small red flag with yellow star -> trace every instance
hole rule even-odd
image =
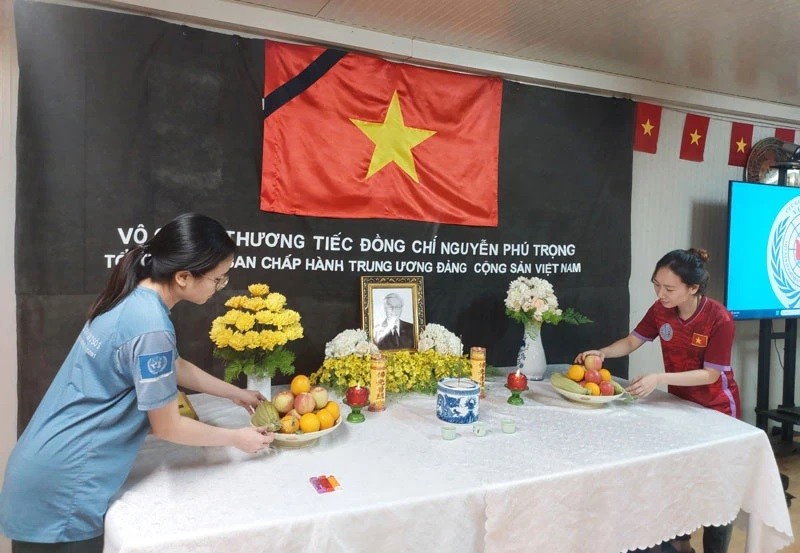
[[[641,102],[636,104],[636,114],[634,130],[634,140],[633,147],[634,151],[639,151],[653,154],[656,153],[659,133],[662,108],[658,106]]]
[[[704,152],[706,141],[706,136],[708,129],[710,118],[693,114],[687,114],[682,135],[680,154],[680,159],[701,162],[704,160]]]
[[[782,141],[791,143],[795,143],[795,130],[786,128],[777,128],[776,127],[774,137]]]
[[[729,159],[728,164],[734,166],[745,167],[752,147],[753,125],[744,123],[738,123],[734,122],[732,126],[729,151]]]

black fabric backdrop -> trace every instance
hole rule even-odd
[[[223,374],[207,336],[211,320],[224,311],[223,302],[253,282],[265,282],[288,297],[289,305],[301,313],[306,338],[292,344],[299,372],[310,373],[322,362],[325,343],[343,329],[361,327],[359,272],[350,270],[350,260],[430,261],[434,269],[401,274],[422,274],[425,286],[426,318],[461,335],[465,347],[485,345],[490,365],[514,365],[523,329],[505,315],[503,301],[516,263],[531,263],[530,275],[553,281],[561,306],[574,306],[596,322],[582,327],[545,325],[543,338],[549,362],[569,362],[577,351],[605,344],[629,332],[630,220],[633,102],[505,82],[503,91],[499,178],[499,227],[481,228],[385,220],[347,220],[289,216],[259,211],[262,126],[263,41],[204,31],[137,16],[30,2],[15,3],[20,70],[16,250],[19,358],[19,428],[23,429],[84,322],[86,309],[111,272],[109,259],[179,213],[193,210],[213,216],[238,233],[274,232],[303,237],[303,248],[242,247],[241,256],[259,261],[257,268],[234,269],[229,287],[203,307],[181,303],[172,310],[182,356],[219,375]],[[529,244],[529,254],[483,255],[413,254],[411,241],[432,241],[455,241],[470,244]],[[407,251],[393,254],[358,251],[359,240],[378,236],[404,242]],[[336,236],[353,238],[354,251],[338,252],[316,248],[313,236]],[[261,258],[302,258],[298,270],[261,269]],[[305,270],[305,259],[342,260],[344,271]],[[536,255],[534,244],[574,245],[575,255]],[[436,269],[436,262],[465,263],[466,274],[448,274]],[[505,272],[476,274],[475,263],[505,264]],[[627,359],[608,362],[615,375],[627,376]],[[562,272],[561,263],[580,263],[580,271]],[[556,263],[557,273],[543,273],[542,263]],[[395,275],[395,270],[369,274]]]

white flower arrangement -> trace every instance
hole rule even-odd
[[[463,352],[463,345],[460,338],[443,326],[433,323],[428,323],[420,334],[418,350],[421,352],[432,350],[440,354],[461,356]]]
[[[551,283],[544,279],[536,277],[519,277],[510,283],[507,295],[505,300],[506,314],[513,319],[526,325],[533,324],[549,323],[555,325],[562,321],[571,324],[579,324],[591,322],[588,318],[571,308],[564,310],[560,308]]]
[[[326,343],[325,350],[325,359],[339,359],[344,358],[350,355],[355,355],[361,357],[366,357],[379,352],[378,348],[375,344],[370,342],[366,331],[362,329],[348,329],[341,332],[330,341]]]

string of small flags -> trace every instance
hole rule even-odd
[[[636,112],[633,150],[653,154],[656,154],[661,121],[662,106],[639,102],[636,106]],[[685,119],[681,140],[680,159],[697,162],[703,162],[705,146],[710,117],[687,113]],[[731,130],[728,165],[745,167],[752,147],[754,124],[733,122]],[[786,128],[776,128],[774,137],[785,142],[795,143],[795,130]]]

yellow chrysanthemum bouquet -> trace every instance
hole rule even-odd
[[[249,296],[232,296],[225,304],[229,309],[225,314],[213,320],[209,336],[215,346],[213,355],[225,361],[226,365],[224,379],[230,383],[242,374],[258,377],[274,377],[277,372],[288,375],[294,374],[294,353],[285,348],[287,342],[303,338],[303,331],[299,312],[286,308],[286,297],[279,293],[271,292],[267,284],[251,284],[248,288]]]
[[[460,339],[440,325],[429,324],[420,335],[420,351],[395,351],[383,352],[386,359],[386,391],[390,393],[420,392],[431,394],[435,393],[438,380],[445,377],[469,377],[471,373],[470,361],[462,354],[463,347]],[[347,387],[356,385],[367,386],[370,381],[370,356],[379,350],[374,344],[370,343],[366,331],[350,329],[342,332],[326,344],[325,358],[321,367],[310,375],[311,381],[342,391]]]

